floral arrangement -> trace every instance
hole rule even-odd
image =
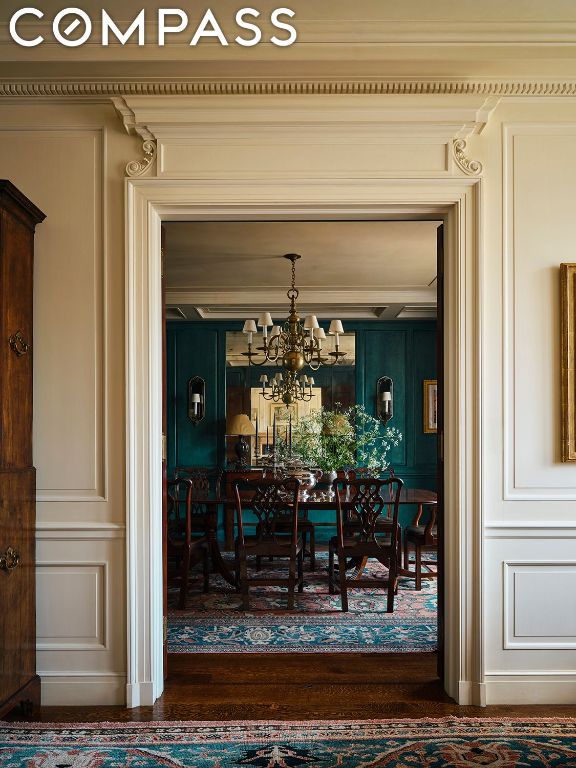
[[[386,427],[377,419],[369,414],[363,405],[356,405],[343,410],[338,404],[333,412],[322,408],[302,417],[292,430],[291,456],[310,468],[318,468],[326,472],[343,468],[360,467],[383,470],[388,466],[388,454],[391,448],[398,445],[402,439],[402,433],[396,428]]]

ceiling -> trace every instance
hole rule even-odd
[[[200,221],[166,223],[166,247],[165,270],[167,315],[171,319],[198,319],[215,320],[252,318],[262,309],[270,311],[276,320],[286,316],[288,303],[286,292],[290,285],[291,265],[282,254],[299,253],[303,257],[296,263],[296,285],[300,292],[298,308],[301,315],[313,313],[322,318],[386,320],[413,318],[434,318],[436,309],[436,239],[437,221]]]

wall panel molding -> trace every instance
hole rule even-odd
[[[576,598],[568,602],[567,597],[576,594],[576,560],[535,560],[508,560],[503,562],[503,649],[508,650],[530,649],[536,650],[576,649]],[[540,599],[540,609],[535,609],[535,603]]]
[[[53,126],[41,123],[32,128],[28,126],[4,128],[0,129],[4,141],[9,141],[9,134],[16,133],[21,137],[28,135],[53,141],[61,140],[65,145],[77,138],[93,137],[93,149],[86,161],[86,174],[93,174],[93,178],[86,177],[87,182],[94,189],[94,225],[90,233],[90,242],[94,243],[93,249],[92,280],[94,295],[94,315],[93,322],[94,344],[94,385],[95,389],[94,416],[94,466],[92,470],[94,484],[88,487],[42,488],[39,483],[36,497],[38,502],[107,502],[107,497],[106,396],[106,362],[107,356],[104,312],[105,302],[104,298],[106,261],[108,257],[107,248],[106,216],[107,196],[105,183],[107,160],[105,129],[101,126],[87,126],[75,125]]]
[[[39,560],[36,564],[38,603],[37,651],[96,651],[109,650],[109,634],[108,630],[110,621],[108,561],[70,560],[48,561]],[[63,601],[54,599],[55,594],[66,595],[65,606],[68,622],[62,621],[59,613]],[[64,628],[70,626],[70,622],[78,622],[77,632],[64,633]],[[55,583],[51,593],[45,594],[50,578]],[[41,609],[45,605],[49,607],[50,617],[44,617]],[[42,625],[43,617],[45,622],[44,631]],[[78,600],[74,606],[74,597]],[[47,598],[43,603],[42,596]]]
[[[107,502],[107,487],[106,442],[107,438],[105,405],[106,401],[107,349],[105,311],[105,274],[108,255],[107,248],[106,212],[107,201],[106,184],[107,153],[104,128],[100,126],[64,125],[50,125],[46,123],[36,123],[32,129],[29,125],[0,128],[3,142],[8,144],[11,134],[21,140],[29,135],[39,141],[44,139],[50,142],[62,141],[66,147],[72,140],[93,137],[92,151],[87,154],[85,165],[87,189],[93,189],[94,199],[93,225],[89,233],[89,241],[94,243],[91,267],[93,271],[91,282],[94,303],[93,324],[91,331],[94,335],[94,402],[93,406],[94,418],[93,438],[94,442],[94,467],[90,469],[94,484],[87,487],[40,487],[41,477],[37,490],[37,502]],[[50,206],[48,206],[48,228],[50,228]],[[35,372],[35,389],[37,385],[38,367]],[[42,458],[36,455],[36,463],[40,463]],[[68,339],[62,338],[63,346]],[[38,270],[38,260],[34,269]],[[39,256],[43,253],[40,247]]]
[[[39,522],[36,527],[36,540],[57,540],[61,541],[78,540],[90,540],[123,539],[125,536],[125,525],[113,523],[84,523],[80,522],[66,523],[53,523]]]
[[[515,141],[517,137],[536,136],[543,142],[553,142],[563,135],[576,138],[576,124],[572,122],[526,122],[522,123],[503,123],[502,129],[503,173],[503,246],[502,275],[503,331],[503,409],[504,413],[503,428],[503,500],[508,501],[576,501],[576,486],[558,485],[553,482],[547,486],[521,484],[518,479],[518,467],[516,426],[518,417],[525,419],[529,414],[517,414],[518,382],[521,374],[518,368],[518,335],[526,333],[518,313],[516,279],[519,267],[515,244],[518,227],[515,217],[516,199],[516,174]],[[555,466],[560,464],[558,444],[558,456],[551,457],[550,462]]]
[[[557,523],[547,523],[522,521],[517,523],[501,522],[485,523],[484,530],[486,539],[510,539],[514,540],[525,539],[551,539],[564,540],[567,538],[576,538],[576,525],[571,525],[561,521]]]

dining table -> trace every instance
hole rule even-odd
[[[218,509],[220,505],[228,506],[235,505],[235,500],[222,496],[218,498],[202,499],[196,499],[204,504],[209,511],[205,518],[205,531],[214,572],[219,573],[226,582],[235,588],[236,584],[235,574],[228,561],[223,557],[223,553],[218,536]],[[312,490],[310,493],[303,493],[300,498],[298,504],[299,511],[307,514],[309,518],[316,512],[323,511],[333,511],[336,517],[337,509],[334,497],[329,498],[326,492]],[[427,489],[412,488],[402,487],[399,500],[399,505],[414,505],[420,513],[424,507],[437,505],[438,501],[437,492]],[[355,567],[353,578],[360,578],[365,563],[350,563],[349,567]],[[413,576],[414,574],[399,567],[398,571],[399,575]],[[250,497],[250,492],[242,491],[240,495],[248,501]],[[341,501],[346,504],[346,493],[342,491]],[[334,518],[334,527],[337,520]]]

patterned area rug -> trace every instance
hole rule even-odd
[[[0,768],[153,768],[160,767],[229,768],[241,766],[264,768],[298,768],[306,766],[317,768],[477,768],[483,766],[506,768],[529,766],[536,768],[568,768],[576,766],[576,719],[515,719],[511,720],[443,718],[414,720],[274,722],[176,722],[152,723],[48,724],[0,723]]]
[[[437,648],[437,601],[436,580],[424,580],[422,591],[415,591],[413,579],[401,579],[392,614],[386,613],[386,593],[383,588],[349,589],[349,613],[341,612],[339,595],[329,595],[326,566],[327,553],[319,553],[316,572],[305,571],[305,592],[296,595],[294,611],[286,610],[286,591],[276,587],[263,587],[251,589],[250,611],[240,611],[241,597],[218,576],[212,575],[210,593],[204,594],[191,583],[186,611],[170,610],[168,625],[168,650],[172,653],[193,653],[291,652],[306,653],[331,652],[432,652]],[[387,569],[374,561],[368,568],[370,577],[387,579]],[[169,600],[175,606],[178,594],[177,590],[169,592]],[[263,574],[282,566],[276,563],[262,570]]]

